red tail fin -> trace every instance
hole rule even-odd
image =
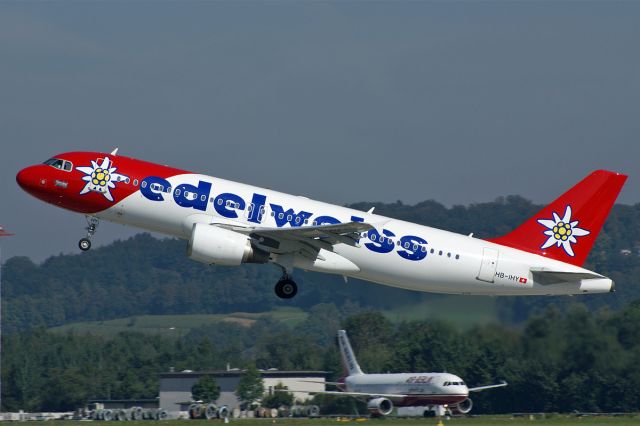
[[[603,170],[598,170],[593,172],[550,204],[509,234],[492,240],[492,242],[548,257],[580,266],[584,263],[609,212],[627,178],[626,175]]]

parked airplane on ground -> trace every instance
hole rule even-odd
[[[401,288],[430,292],[484,295],[553,295],[610,292],[615,288],[611,279],[581,268],[627,176],[603,170],[594,172],[508,235],[491,240],[484,240],[381,216],[348,208],[117,155],[117,149],[110,154],[93,152],[68,152],[22,170],[16,175],[17,182],[28,193],[50,204],[87,215],[89,234],[78,243],[82,250],[88,250],[100,219],[156,231],[188,240],[187,256],[206,264],[229,265],[272,262],[280,266],[284,273],[274,288],[280,298],[292,298],[298,291],[292,276],[294,268],[337,274]]]
[[[375,416],[385,416],[391,414],[394,405],[398,407],[419,406],[424,407],[424,416],[434,415],[443,416],[448,409],[455,413],[466,414],[471,411],[473,404],[468,392],[475,392],[499,387],[508,386],[504,381],[499,384],[469,388],[460,377],[449,373],[409,373],[387,374],[367,374],[363,373],[358,363],[349,341],[345,330],[338,330],[338,340],[342,359],[347,375],[342,382],[328,383],[338,386],[342,391],[313,392],[319,394],[342,396],[350,396],[367,400],[367,409]]]

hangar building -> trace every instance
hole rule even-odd
[[[202,376],[209,375],[215,378],[221,390],[220,398],[216,401],[218,405],[226,405],[231,409],[237,408],[240,404],[234,392],[244,371],[239,369],[229,369],[231,370],[195,372],[191,371],[160,373],[159,378],[159,406],[168,411],[186,411],[191,400],[191,388]],[[280,383],[286,387],[294,394],[294,398],[303,401],[311,397],[308,392],[324,391],[327,372],[323,371],[282,371],[275,369],[260,370],[265,388],[265,393],[269,392]]]

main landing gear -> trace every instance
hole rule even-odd
[[[99,219],[92,217],[87,217],[87,221],[88,225],[86,228],[87,232],[87,237],[80,239],[78,244],[79,248],[83,251],[88,251],[91,247],[91,239],[94,234],[99,223]]]
[[[278,297],[282,299],[290,299],[294,297],[297,293],[297,285],[289,275],[285,271],[282,277],[276,284],[275,287],[275,292]]]

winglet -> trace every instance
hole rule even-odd
[[[117,147],[111,152],[111,156],[112,155],[116,156],[119,148]]]

